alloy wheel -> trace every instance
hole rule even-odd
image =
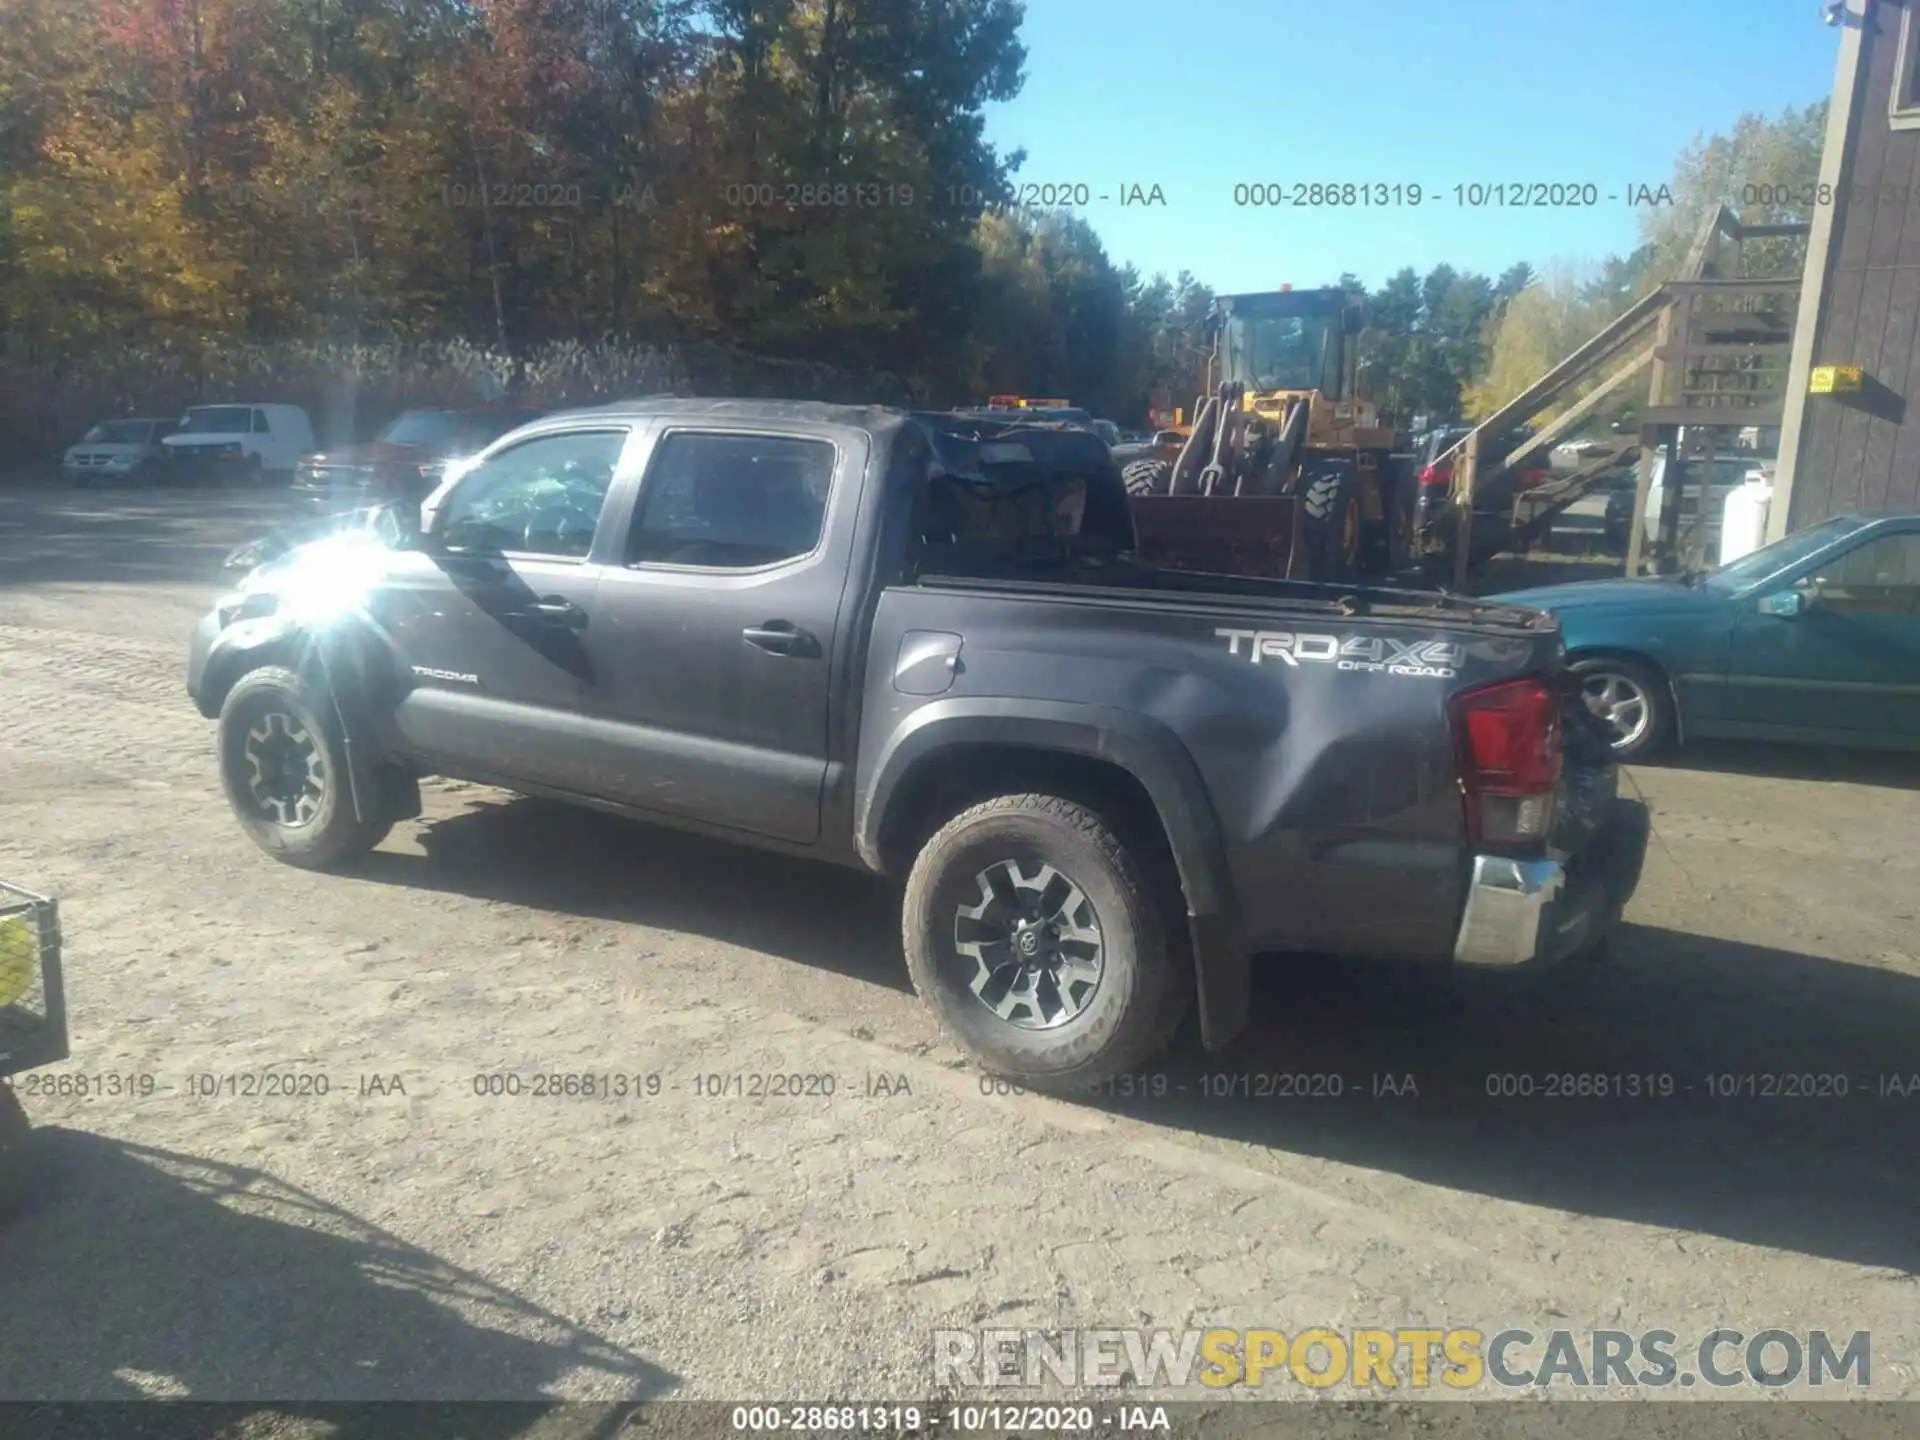
[[[1022,1029],[1047,1030],[1066,1024],[1084,1011],[1103,978],[1105,953],[1100,917],[1080,886],[1050,863],[1009,859],[996,862],[978,873],[979,902],[955,907],[954,946],[959,955],[973,962],[974,972],[966,981],[975,998],[1000,1018]]]
[[[1612,747],[1617,750],[1630,748],[1644,737],[1652,721],[1653,710],[1648,696],[1636,680],[1616,672],[1596,672],[1583,677],[1582,697],[1589,711],[1607,726]]]
[[[327,776],[325,760],[315,738],[296,717],[282,710],[264,711],[247,731],[243,749],[249,793],[263,812],[281,826],[296,827],[311,823],[318,815],[326,795]]]

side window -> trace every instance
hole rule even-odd
[[[1912,614],[1920,597],[1920,534],[1896,534],[1877,537],[1822,565],[1811,578],[1820,611],[1857,614]]]
[[[807,555],[820,541],[836,455],[834,447],[825,441],[779,436],[678,432],[668,434],[657,447],[643,483],[640,507],[627,546],[628,564],[663,563],[721,568],[751,568]]]
[[[257,434],[270,433],[270,429],[267,414],[263,409],[255,408],[252,413],[252,432]]]
[[[449,548],[489,552],[509,552],[576,558],[587,556],[627,433],[622,430],[577,432],[537,436],[496,455],[467,474],[447,497],[436,521],[436,533]]]
[[[1920,44],[1920,34],[1916,34],[1913,15],[1906,7],[1902,7],[1894,81],[1889,94],[1889,128],[1895,130],[1920,128]]]

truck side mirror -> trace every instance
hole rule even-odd
[[[1758,613],[1783,618],[1793,618],[1802,614],[1806,607],[1807,598],[1804,592],[1796,587],[1764,596],[1758,603]]]

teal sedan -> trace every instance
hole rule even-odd
[[[1827,520],[1711,571],[1680,576],[1581,582],[1507,593],[1491,599],[1553,612],[1560,620],[1570,661],[1589,709],[1608,726],[1616,756],[1633,760],[1688,737],[1752,738],[1894,748],[1920,748],[1920,515],[1848,515]]]

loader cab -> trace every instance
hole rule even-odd
[[[1220,382],[1244,384],[1250,396],[1315,391],[1335,403],[1350,398],[1352,383],[1349,361],[1350,339],[1359,333],[1363,318],[1356,299],[1340,289],[1265,292],[1219,297],[1207,322],[1213,338],[1213,369],[1208,388]]]

